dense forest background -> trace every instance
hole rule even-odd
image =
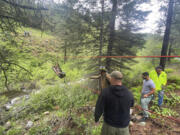
[[[106,66],[109,73],[114,70],[120,70],[124,75],[123,83],[133,92],[137,106],[139,103],[142,80],[141,76],[142,72],[153,70],[156,66],[161,65],[168,74],[168,84],[166,90],[165,105],[163,110],[159,110],[154,102],[151,109],[158,114],[166,116],[172,116],[179,119],[180,108],[178,106],[180,103],[180,79],[179,75],[180,57],[179,59],[180,49],[180,0],[162,0],[160,9],[161,15],[158,21],[158,26],[157,31],[150,33],[143,33],[143,25],[151,11],[142,8],[143,4],[150,4],[152,0],[64,0],[60,1],[46,0],[0,0],[0,101],[0,134],[16,135],[25,134],[33,135],[46,134],[79,134],[98,135],[100,132],[102,121],[96,126],[94,122],[93,113],[96,100],[98,96],[94,93],[98,88],[98,81],[87,79],[93,74],[98,74],[99,70],[99,66]],[[52,66],[59,64],[62,69],[66,74],[65,78],[61,79],[53,72]],[[152,121],[155,121],[163,127],[169,122],[159,118],[159,116],[152,115]],[[170,129],[164,130],[161,128],[153,126],[154,130],[154,134],[162,132],[175,134],[177,132]],[[126,57],[128,56],[177,56],[175,57],[154,57],[144,58]],[[142,131],[143,134],[150,132],[149,127],[147,131]],[[136,134],[132,127],[130,132]],[[32,124],[28,128],[28,123]],[[176,128],[176,125],[172,124]]]

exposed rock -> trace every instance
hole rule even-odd
[[[32,121],[28,121],[25,128],[26,130],[30,129],[33,125],[33,122]]]
[[[92,107],[92,111],[95,112],[95,107]]]
[[[45,112],[42,114],[49,115],[49,111]]]
[[[129,124],[131,126],[133,126],[134,124],[131,120]]]
[[[132,115],[133,111],[133,109],[130,109],[130,115]]]
[[[9,130],[11,127],[11,122],[7,121],[9,122],[6,122],[5,126],[5,130]]]
[[[34,121],[38,121],[40,118],[37,116],[35,116]]]
[[[24,96],[25,100],[29,99],[31,97],[28,95],[26,95]]]
[[[8,111],[12,108],[12,104],[8,103],[4,105],[4,109],[7,111]]]
[[[131,120],[134,122],[138,121],[143,117],[139,115],[134,114],[136,115],[132,115],[131,118]]]
[[[11,100],[11,104],[14,104],[18,102],[21,98],[22,97],[17,97]]]
[[[137,121],[138,120],[142,119],[142,116],[138,115],[136,117]]]
[[[147,125],[146,124],[146,122],[141,122],[139,123],[138,124],[138,125],[143,126]]]

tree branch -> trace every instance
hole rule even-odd
[[[15,7],[23,8],[23,9],[36,10],[49,10],[46,8],[42,7],[36,8],[29,6],[24,5],[20,5],[16,3],[11,2],[7,0],[0,0]]]
[[[15,63],[9,63],[19,67],[20,68],[24,70],[30,74],[32,76],[31,72],[25,68]]]
[[[12,19],[17,21],[17,19],[13,17],[9,16],[3,15],[0,14],[0,18]]]
[[[4,71],[3,72],[5,79],[5,86],[9,92],[9,90],[10,90],[8,86],[8,79],[6,73],[6,71],[2,68],[0,68]]]

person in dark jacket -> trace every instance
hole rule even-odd
[[[103,114],[104,118],[104,121],[101,133],[101,135],[129,135],[129,125],[128,127],[130,120],[130,108],[133,107],[134,103],[134,98],[132,94],[126,87],[122,85],[122,80],[123,76],[121,72],[117,71],[113,71],[110,75],[111,76],[110,83],[111,81],[111,86],[108,86],[110,87],[104,89],[101,94],[100,94],[96,104],[95,113],[95,122],[98,122],[102,114]]]

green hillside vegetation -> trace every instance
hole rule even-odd
[[[131,135],[175,135],[180,133],[180,69],[180,37],[180,0],[164,0],[160,1],[150,0],[65,0],[61,1],[53,0],[0,0],[0,106],[0,135],[100,135],[103,123],[103,116],[98,123],[94,119],[95,105],[98,98],[100,83],[104,79],[90,79],[92,75],[98,75],[103,65],[109,73],[116,70],[123,73],[122,84],[126,86],[134,95],[135,103],[129,124],[129,130]],[[142,111],[143,103],[140,105],[142,86],[143,82],[142,73],[151,71],[160,65],[167,74],[168,81],[166,86],[159,86],[156,84],[157,89],[165,89],[162,107],[157,103],[159,91],[155,90],[154,98],[149,104],[150,118],[142,116]],[[152,18],[156,16],[156,22],[151,22],[151,25],[147,26]],[[143,95],[146,97],[153,93],[154,89],[150,93]],[[145,118],[146,122],[139,122]],[[146,30],[152,30],[148,33],[145,33]],[[117,84],[121,85],[120,79]],[[158,11],[157,16],[153,15]],[[114,84],[112,79],[110,84]]]
[[[88,79],[81,80],[93,72],[93,71],[89,69],[86,60],[69,58],[65,64],[64,63],[63,53],[61,49],[61,41],[50,34],[41,32],[41,31],[30,28],[25,28],[19,30],[19,34],[17,38],[20,44],[12,48],[16,50],[15,54],[18,54],[18,64],[22,66],[30,72],[30,73],[24,70],[14,67],[14,70],[8,72],[9,76],[10,76],[8,80],[11,91],[18,91],[20,92],[25,89],[28,90],[33,90],[28,100],[24,99],[23,101],[12,108],[7,115],[11,116],[8,120],[10,123],[10,127],[7,131],[7,126],[0,126],[0,134],[5,135],[19,135],[23,134],[32,135],[78,135],[83,134],[96,135],[100,134],[102,123],[102,119],[98,125],[94,123],[94,107],[98,96],[92,92],[89,88],[95,89],[98,86],[92,87],[93,82]],[[180,70],[176,70],[178,65],[175,60],[171,63],[176,63],[176,66],[170,64],[166,71],[168,75],[169,82],[167,88],[167,92],[164,100],[165,104],[164,108],[161,112],[158,107],[155,99],[151,108],[156,113],[166,116],[172,116],[178,118],[179,116],[179,109],[177,108],[180,104],[180,95],[178,95],[180,90],[180,79],[177,73]],[[140,94],[142,82],[141,75],[142,72],[152,70],[157,61],[155,59],[155,64],[153,63],[153,59],[148,60],[147,59],[137,59],[137,64],[128,63],[127,66],[133,65],[131,68],[133,72],[126,70],[122,70],[124,74],[124,84],[133,92],[137,105],[139,104]],[[54,64],[59,63],[63,71],[66,72],[66,79],[59,79],[52,69]],[[145,45],[144,49],[138,52],[139,55],[145,55],[150,48],[150,44],[157,44],[150,38]],[[9,95],[7,94],[0,97],[0,103],[7,103]],[[34,125],[30,128],[25,128],[28,121],[32,121]],[[1,81],[1,93],[7,91],[3,83]],[[30,37],[23,37],[24,31],[30,31]],[[150,115],[154,119],[159,117],[158,115]],[[156,55],[152,50],[150,55]],[[97,68],[96,74],[98,72]]]

